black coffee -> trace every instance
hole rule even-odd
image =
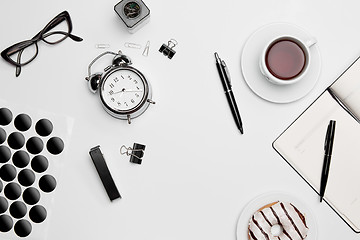
[[[282,39],[271,44],[268,49],[265,56],[265,62],[268,69],[272,75],[280,79],[285,80],[290,80],[300,75],[304,68],[306,64],[306,57],[304,51],[301,46],[300,46],[295,42],[291,40],[287,39]]]

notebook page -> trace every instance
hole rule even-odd
[[[360,176],[359,172],[360,166],[359,154],[360,148],[360,124],[355,121],[332,97],[326,90],[274,143],[274,147],[298,172],[317,192],[319,192],[324,153],[324,143],[328,124],[330,120],[336,120],[336,126],[333,150],[333,156],[331,162],[328,182],[324,198],[337,212],[350,225],[358,232],[360,228]]]
[[[352,113],[355,114],[358,119],[360,119],[360,62],[359,58],[358,58],[333,84],[330,88],[343,102]]]

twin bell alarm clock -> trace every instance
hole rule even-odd
[[[119,119],[127,120],[130,125],[131,119],[136,118],[146,111],[150,104],[156,103],[152,99],[152,90],[149,82],[142,72],[131,66],[132,62],[131,59],[120,51],[116,53],[108,51],[101,54],[97,57],[89,64],[87,80],[89,89],[93,93],[99,92],[99,95],[101,103],[106,112],[112,116]],[[105,55],[114,55],[111,65],[107,66],[104,70],[104,72],[97,72],[91,75],[91,66],[100,58]]]

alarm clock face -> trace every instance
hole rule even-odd
[[[105,106],[106,110],[110,110],[109,114],[130,114],[136,111],[143,106],[146,101],[149,89],[148,84],[144,77],[140,72],[133,68],[129,67],[122,67],[122,68],[111,71],[104,77],[101,86],[100,94],[101,100]]]

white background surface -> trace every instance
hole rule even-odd
[[[358,20],[359,1],[296,1],[292,0],[246,1],[225,0],[220,2],[182,0],[178,1],[149,0],[145,2],[151,10],[150,22],[134,34],[129,33],[112,8],[118,1],[20,1],[0,1],[1,50],[15,43],[32,37],[46,25],[48,21],[63,10],[68,10],[73,22],[73,33],[85,39],[80,44],[69,39],[55,46],[39,43],[39,56],[22,70],[21,76],[15,79],[15,68],[1,59],[0,98],[6,101],[74,118],[71,140],[67,144],[67,156],[58,185],[54,206],[51,210],[51,221],[47,239],[124,239],[128,240],[161,239],[236,239],[236,223],[243,207],[256,196],[277,189],[292,195],[305,203],[314,212],[318,227],[318,239],[360,239],[325,203],[320,204],[316,194],[287,164],[272,148],[271,143],[360,53],[360,38]],[[322,59],[322,67],[319,82],[307,96],[297,102],[286,104],[274,104],[261,99],[248,88],[241,74],[240,59],[243,46],[249,36],[261,26],[275,22],[286,22],[295,24],[305,29],[317,39]],[[89,62],[103,51],[93,47],[98,43],[108,43],[113,51],[120,49],[132,58],[135,66],[145,73],[151,82],[156,103],[130,125],[125,121],[114,119],[103,111],[98,98],[89,92],[85,79]],[[214,54],[215,50],[226,61],[232,78],[233,88],[243,121],[245,134],[241,135],[237,130],[225,98],[215,65]],[[88,154],[89,148],[99,144],[123,199],[110,202]],[[132,146],[134,142],[146,144],[146,152],[141,166],[131,164],[128,157],[119,154],[120,145]],[[173,37],[179,42],[174,58],[170,60],[158,52],[159,47]],[[141,56],[142,51],[123,47],[125,42],[139,43],[144,46],[149,39],[151,43],[149,57]]]

